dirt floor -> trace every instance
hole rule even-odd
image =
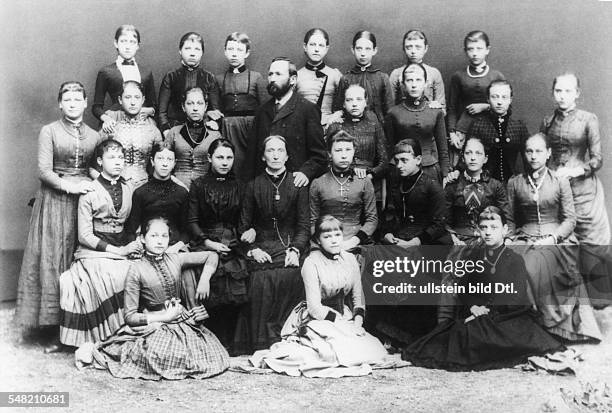
[[[393,370],[376,370],[371,376],[355,378],[331,379],[294,378],[275,374],[257,375],[229,372],[210,379],[154,382],[139,380],[113,378],[108,372],[95,370],[76,370],[71,353],[45,355],[42,351],[45,341],[33,335],[23,340],[12,325],[15,304],[0,304],[0,391],[68,391],[70,399],[70,408],[30,409],[26,411],[115,412],[145,411],[150,412],[184,411],[245,412],[328,411],[381,412],[572,412],[561,398],[560,388],[577,391],[584,382],[612,384],[612,308],[596,312],[598,321],[606,338],[601,344],[573,346],[583,352],[585,360],[579,364],[577,376],[556,376],[541,372],[526,372],[519,369],[506,369],[483,372],[454,373],[410,367]],[[10,409],[0,407],[0,413]]]

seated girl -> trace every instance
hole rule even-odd
[[[447,317],[453,313],[440,314],[438,326],[430,333],[403,349],[402,358],[417,366],[457,371],[466,371],[508,367],[525,362],[528,356],[563,350],[563,345],[550,335],[536,322],[537,314],[533,311],[528,298],[528,276],[523,259],[516,253],[504,245],[504,238],[508,230],[503,212],[497,207],[489,206],[479,215],[478,224],[484,249],[474,249],[469,259],[473,261],[482,260],[484,272],[474,271],[454,280],[457,284],[466,288],[466,293],[457,294],[454,298],[455,311],[452,318]],[[469,285],[490,285],[494,283],[502,283],[513,287],[517,294],[469,293],[467,289]]]
[[[94,353],[96,361],[109,370],[112,375],[119,378],[140,378],[149,380],[194,378],[203,379],[222,373],[229,367],[229,356],[214,334],[200,324],[208,316],[204,307],[200,305],[187,312],[178,299],[181,268],[190,265],[204,264],[203,272],[211,274],[216,270],[217,254],[211,251],[176,254],[166,253],[169,239],[169,226],[164,218],[153,218],[145,223],[141,240],[144,246],[144,256],[132,264],[125,282],[125,303],[124,308],[126,325],[108,340],[95,345]]]
[[[478,218],[483,209],[491,205],[500,208],[506,215],[508,211],[508,202],[505,187],[500,181],[488,175],[488,171],[483,170],[484,165],[488,163],[489,149],[479,137],[468,137],[464,145],[462,153],[465,170],[457,179],[445,187],[446,204],[449,214],[447,224],[455,245],[471,244],[476,243],[480,240],[478,228]],[[513,219],[509,219],[510,231],[514,230]]]
[[[378,221],[374,188],[370,178],[366,176],[358,176],[352,166],[355,152],[355,138],[342,130],[334,134],[327,142],[331,163],[329,171],[312,182],[310,189],[310,212],[311,232],[314,232],[314,224],[322,215],[333,215],[342,222],[344,238],[342,245],[342,250],[352,250],[357,246],[372,242],[372,236],[377,227]]]
[[[201,88],[195,87],[187,90],[184,94],[182,100],[182,108],[186,116],[186,122],[173,127],[167,132],[165,140],[175,153],[176,157],[176,167],[173,175],[188,188],[194,180],[206,174],[210,167],[208,156],[208,148],[214,140],[222,138],[221,134],[216,130],[211,129],[206,121],[206,110],[208,105],[207,96]]]
[[[145,98],[141,84],[134,81],[126,81],[123,86],[119,99],[121,110],[104,112],[112,122],[105,122],[102,128],[102,138],[112,138],[121,143],[124,149],[125,157],[125,166],[121,175],[134,189],[144,184],[149,179],[146,168],[153,144],[162,142],[162,136],[151,117],[140,117]]]
[[[247,243],[246,249],[250,267],[249,302],[237,334],[245,351],[269,348],[275,342],[279,341],[282,325],[295,305],[303,299],[303,287],[299,273],[300,258],[308,248],[309,230],[308,187],[296,187],[291,178],[291,172],[285,166],[288,159],[286,142],[283,137],[274,135],[265,139],[263,145],[263,158],[267,169],[248,184],[242,207],[239,230],[243,242]]]
[[[188,240],[186,229],[186,216],[188,201],[188,190],[183,186],[173,181],[171,175],[175,165],[175,153],[165,143],[153,145],[150,159],[152,170],[148,182],[134,191],[131,212],[126,225],[126,230],[130,240],[135,240],[147,221],[153,217],[163,217],[168,220],[168,224],[170,228],[170,243],[175,251],[181,248]]]
[[[238,239],[238,228],[244,190],[243,186],[235,177],[232,171],[234,160],[234,147],[230,141],[225,139],[219,139],[212,142],[208,150],[210,169],[207,174],[194,180],[191,187],[187,217],[187,223],[191,241],[190,245],[191,251],[209,251],[218,252],[219,262],[217,269],[211,277],[203,277],[196,267],[183,270],[181,298],[187,308],[197,307],[201,302],[205,304],[211,317],[206,324],[227,348],[232,352],[238,314],[242,305],[247,301],[248,273],[245,260]]]
[[[362,326],[365,314],[365,306],[362,289],[360,268],[355,256],[342,249],[343,236],[342,223],[332,216],[326,215],[319,218],[315,225],[314,239],[318,248],[312,251],[304,262],[301,272],[307,299],[296,306],[286,321],[281,332],[283,340],[267,350],[257,352],[250,358],[253,364],[293,376],[324,377],[359,376],[371,373],[371,365],[382,361],[388,353],[379,341],[364,330]],[[351,309],[345,304],[346,298],[351,303]]]
[[[560,176],[548,169],[547,162],[552,154],[548,138],[543,134],[539,133],[528,138],[525,144],[526,173],[513,176],[508,183],[508,196],[510,212],[514,218],[516,229],[513,235],[514,243],[521,245],[520,250],[525,262],[536,305],[540,313],[542,325],[550,332],[569,341],[578,341],[601,340],[601,334],[593,313],[593,309],[588,302],[586,288],[577,266],[579,252],[576,238],[573,232],[576,224],[576,217],[570,183],[566,177]]]
[[[74,261],[68,270],[61,274],[59,282],[61,315],[60,328],[60,341],[65,345],[80,346],[83,342],[104,340],[118,330],[123,323],[123,292],[126,275],[130,265],[128,256],[140,253],[142,248],[139,241],[129,241],[123,226],[131,210],[132,190],[121,177],[124,164],[124,149],[120,143],[109,138],[98,145],[95,152],[96,160],[102,171],[93,184],[93,190],[81,196],[78,203],[78,248],[74,255]]]

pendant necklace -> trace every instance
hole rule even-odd
[[[274,198],[275,201],[280,201],[280,194],[279,189],[287,175],[287,171],[285,170],[282,178],[278,184],[278,185],[274,183],[270,177],[268,175],[268,178],[270,182],[275,189],[275,193]]]
[[[498,255],[494,262],[491,262],[486,255],[486,253],[484,254],[483,258],[490,266],[491,264],[491,271],[490,269],[491,274],[495,274],[496,272],[496,266],[502,255],[506,247],[505,245],[504,245]]]
[[[541,221],[541,217],[539,205],[539,190],[542,186],[544,182],[544,176],[538,185],[536,185],[530,174],[528,176],[528,180],[533,192],[532,199],[535,200],[538,219],[538,225]],[[540,175],[536,170],[533,174],[535,179],[538,179]],[[542,168],[542,175],[544,171],[544,168]]]
[[[333,171],[330,167],[330,171],[334,179],[338,184],[340,186],[339,190],[340,196],[344,198],[346,201],[348,198],[348,186],[349,188],[348,181],[350,180],[350,176],[346,178],[344,182],[341,182],[335,175]],[[344,187],[346,184],[347,188],[345,189]]]
[[[406,216],[406,207],[405,196],[411,192],[417,184],[423,173],[422,171],[421,171],[415,181],[412,185],[408,190],[404,190],[403,187],[403,182],[400,183],[400,187],[399,187],[402,198],[403,213],[403,217],[405,220]]]

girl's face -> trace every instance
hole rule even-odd
[[[580,94],[575,76],[559,76],[553,89],[553,96],[559,109],[564,110],[572,109],[576,105],[576,101]]]
[[[409,63],[421,63],[424,57],[428,50],[428,46],[425,43],[424,39],[407,39],[404,43],[404,51],[407,57]]]
[[[110,148],[104,152],[102,158],[98,157],[97,160],[98,165],[99,165],[104,173],[109,177],[114,179],[120,176],[121,173],[125,164],[123,151],[119,148]]]
[[[506,114],[512,102],[512,93],[511,89],[509,85],[499,84],[501,85],[495,85],[490,88],[488,100],[492,111],[498,115],[502,116]]]
[[[367,103],[365,97],[365,89],[358,87],[349,87],[345,93],[344,107],[346,111],[355,117],[360,117],[363,113],[365,109]]]
[[[351,50],[357,62],[361,66],[366,66],[371,64],[372,58],[377,54],[377,49],[370,40],[363,38],[359,38],[356,42],[354,46]]]
[[[469,139],[466,144],[463,155],[466,166],[469,172],[477,173],[482,171],[483,166],[488,160],[483,144],[479,141],[475,139]]]
[[[395,164],[400,176],[403,177],[412,176],[420,171],[421,159],[421,155],[415,157],[413,153],[404,152],[394,155]]]
[[[414,67],[410,69],[405,73],[404,86],[409,96],[413,98],[420,98],[423,94],[425,89],[426,83],[425,77],[423,71]]]
[[[130,84],[125,87],[125,88],[122,94],[119,98],[119,102],[121,105],[125,113],[131,116],[135,116],[139,114],[142,108],[145,99],[143,94],[137,86]]]
[[[82,92],[78,91],[67,91],[62,94],[61,100],[59,103],[59,107],[64,117],[70,120],[77,121],[81,119],[83,115],[84,111],[87,106],[87,101]]]
[[[474,42],[468,42],[465,49],[466,54],[472,66],[479,66],[486,62],[486,57],[488,56],[490,49],[486,44],[484,40],[478,40]]]
[[[321,62],[322,62],[329,50],[329,46],[325,38],[322,34],[317,32],[312,35],[308,41],[308,42],[303,45],[304,51],[310,64],[317,66]]]
[[[166,148],[161,151],[156,153],[154,157],[151,160],[153,168],[153,175],[155,179],[163,180],[167,179],[170,175],[175,165],[175,156],[174,152]]]
[[[118,52],[118,53],[123,59],[128,60],[132,59],[135,55],[139,48],[139,43],[135,33],[131,31],[126,31],[120,35],[118,39],[114,41],[114,45]]]
[[[341,246],[343,239],[343,232],[339,229],[335,230],[321,233],[319,237],[318,242],[321,248],[325,251],[330,254],[339,254],[341,251]]]
[[[272,139],[266,143],[263,155],[263,160],[266,164],[267,168],[272,171],[280,171],[285,165],[288,159],[288,155],[286,149],[285,143],[278,139]]]
[[[145,235],[141,237],[145,250],[151,254],[160,255],[168,248],[169,242],[169,229],[167,224],[160,220],[155,220],[149,224],[149,228]]]
[[[232,68],[237,68],[245,64],[246,58],[250,55],[250,51],[248,50],[246,45],[240,42],[234,41],[232,40],[227,42],[224,54],[229,63]]]
[[[182,60],[187,66],[191,67],[195,67],[199,65],[203,54],[202,44],[198,41],[190,40],[186,40],[180,50],[180,55]]]
[[[487,219],[485,220],[481,220],[479,223],[480,236],[487,247],[492,248],[496,248],[500,246],[504,243],[504,239],[508,231],[508,226],[502,223],[501,219]]]
[[[206,111],[207,107],[207,103],[204,99],[203,92],[199,90],[193,90],[187,94],[185,101],[183,103],[183,109],[189,119],[193,121],[200,121],[204,118]]]
[[[542,137],[536,136],[528,139],[526,143],[525,152],[525,157],[532,170],[537,170],[541,168],[546,165],[546,162],[551,155],[551,149],[546,147],[546,144]]]
[[[352,164],[354,156],[355,151],[353,142],[337,141],[339,142],[334,142],[331,148],[331,155],[332,163],[333,167],[339,170],[345,170]]]
[[[220,175],[226,175],[230,172],[233,165],[234,159],[234,155],[233,151],[229,148],[221,146],[217,148],[214,152],[212,156],[213,157],[209,156],[209,161],[210,161],[212,170],[216,173]]]

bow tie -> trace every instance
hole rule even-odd
[[[133,59],[127,60],[124,59],[122,63],[122,65],[133,65],[131,66],[135,65],[135,63]]]

